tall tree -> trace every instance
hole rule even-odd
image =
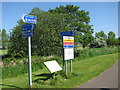
[[[61,55],[62,49],[62,38],[59,36],[60,32],[64,31],[68,31],[73,30],[77,32],[79,32],[79,34],[77,33],[75,37],[75,43],[77,44],[78,44],[78,42],[85,43],[84,45],[86,46],[91,40],[90,40],[92,36],[93,30],[91,25],[89,25],[90,19],[88,15],[88,12],[86,12],[83,10],[79,11],[78,9],[79,7],[71,5],[67,5],[64,9],[61,9],[63,6],[59,6],[62,7],[60,8],[60,12],[51,12],[53,11],[45,12],[43,11],[38,8],[35,8],[28,14],[32,15],[37,16],[37,20],[36,27],[33,31],[34,33],[32,39],[32,55],[38,55],[45,56],[57,54],[57,55]],[[8,52],[14,56],[18,57],[22,57],[27,56],[27,50],[28,52],[27,45],[27,38],[22,37],[22,25],[25,24],[22,20],[19,20],[18,23],[18,25],[14,27],[10,37],[10,41],[11,43]],[[65,13],[61,12],[61,10],[65,11],[64,10],[66,7],[66,11]],[[82,40],[84,39],[84,41]],[[84,38],[83,37],[84,35]],[[77,43],[76,42],[77,41]]]
[[[109,46],[113,46],[118,44],[118,41],[115,37],[115,33],[112,31],[111,30],[108,34],[107,45]]]
[[[38,55],[45,56],[56,54],[60,54],[62,50],[62,38],[59,37],[59,33],[64,30],[69,30],[65,25],[63,21],[63,15],[61,14],[55,14],[47,12],[40,11],[37,7],[36,9],[34,9],[30,12],[30,16],[32,13],[32,15],[37,16],[37,22],[36,27],[33,32],[34,32],[32,39],[32,55],[34,54]],[[10,45],[9,50],[8,52],[13,54],[14,55],[18,57],[22,57],[27,56],[27,38],[22,37],[22,25],[25,24],[22,20],[19,20],[18,23],[18,25],[14,27],[12,32],[11,35],[10,41],[11,43],[11,47]]]
[[[17,25],[13,28],[11,33],[10,36],[10,46],[8,48],[8,54],[10,54],[12,56],[19,57],[23,57],[27,55],[27,38],[23,38],[22,35],[23,31],[22,33],[22,25],[24,24],[22,20],[17,21],[18,25]]]
[[[3,49],[7,48],[8,44],[9,38],[8,34],[7,34],[5,29],[2,29],[1,33],[2,45]]]
[[[115,38],[115,33],[112,31],[111,30],[108,34],[108,38]]]
[[[72,5],[67,5],[65,6],[56,7],[55,9],[50,9],[49,12],[54,13],[60,13],[64,14],[64,22],[66,23],[66,27],[68,27],[71,29],[69,30],[75,31],[79,31],[80,34],[81,32],[80,36],[81,34],[80,38],[81,36],[80,40],[81,39],[80,41],[84,41],[81,43],[83,43],[87,42],[84,40],[82,40],[86,38],[89,42],[90,41],[92,40],[89,40],[89,37],[93,38],[92,37],[93,29],[92,30],[92,25],[89,25],[90,19],[89,15],[88,17],[89,14],[90,13],[83,10],[79,10],[80,7]],[[87,43],[85,44],[83,45],[85,46],[89,43]],[[88,38],[86,35],[90,35],[89,36]],[[85,37],[85,38],[81,38],[84,37]]]
[[[103,32],[105,31],[99,31],[101,32],[97,32],[95,35],[96,38],[101,39],[105,39],[103,40],[107,39],[107,35]]]

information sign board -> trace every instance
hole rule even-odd
[[[70,36],[63,36],[63,48],[73,48],[74,46],[74,37]]]
[[[74,31],[66,31],[64,32],[60,32],[60,37],[67,36],[73,36],[74,35]]]
[[[44,62],[44,63],[51,73],[56,72],[62,70],[62,69],[56,61],[54,60],[55,61],[50,61]]]
[[[28,15],[24,15],[22,16],[23,22],[32,23],[36,23],[37,21],[37,17],[36,16]]]
[[[67,60],[74,59],[74,48],[64,48],[64,60]]]
[[[23,30],[21,31],[26,31],[33,30],[34,29],[34,25],[30,23],[22,25]]]
[[[33,36],[33,32],[24,32],[23,35],[23,37],[32,37]]]

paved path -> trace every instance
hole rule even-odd
[[[118,62],[116,63],[111,67],[100,75],[93,79],[89,81],[84,84],[83,84],[76,88],[118,88]],[[120,59],[119,62],[120,64]]]

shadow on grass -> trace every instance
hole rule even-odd
[[[22,89],[22,88],[12,85],[0,84],[1,86],[5,86],[17,88],[18,89]]]
[[[33,75],[36,77],[40,77],[32,82],[39,82],[37,81],[41,80],[45,81],[51,78],[53,78],[54,73],[50,74],[52,73],[45,73],[41,74]]]

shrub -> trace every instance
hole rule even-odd
[[[96,39],[90,44],[90,48],[99,48],[107,46],[107,44],[105,40],[100,39]]]
[[[75,57],[78,57],[82,59],[82,58],[86,58],[91,57],[102,55],[109,54],[117,53],[118,51],[118,47],[114,47],[110,48],[109,47],[105,47],[103,48],[92,48],[80,50],[77,50],[75,53]]]

